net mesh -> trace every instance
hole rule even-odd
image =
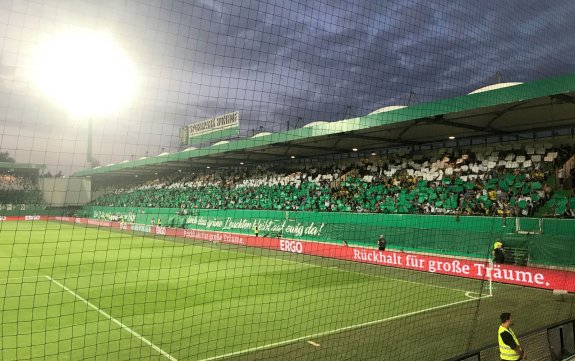
[[[493,346],[500,312],[513,312],[517,334],[522,335],[574,317],[574,220],[540,218],[544,216],[574,217],[573,174],[574,165],[572,26],[575,8],[566,3],[521,2],[377,1],[69,1],[15,0],[0,3],[0,360],[81,360],[331,360],[443,360]],[[505,263],[493,262],[495,241],[504,243]],[[471,91],[489,86],[502,90],[466,97]]]

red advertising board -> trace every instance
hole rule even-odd
[[[47,216],[33,215],[27,215],[23,216],[0,216],[0,222],[7,221],[45,221],[49,218]]]
[[[176,229],[157,226],[138,224],[121,224],[117,222],[102,221],[82,218],[56,217],[50,219],[135,231],[214,242],[270,249],[286,252],[310,255],[364,263],[408,269],[432,273],[484,280],[490,280],[497,282],[553,290],[565,290],[569,292],[575,292],[575,272],[509,265],[495,265],[491,267],[487,261],[434,256],[394,251],[379,251],[371,248],[351,247],[343,245],[287,239],[251,236],[239,234],[188,229]]]

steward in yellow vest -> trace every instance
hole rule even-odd
[[[506,312],[500,315],[501,323],[498,330],[498,340],[500,355],[501,360],[508,360],[512,361],[521,360],[525,355],[524,350],[520,347],[519,342],[516,336],[510,327],[511,323],[511,314]]]

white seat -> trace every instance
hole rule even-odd
[[[553,160],[557,158],[558,154],[558,152],[549,152],[548,154],[547,152],[547,157]]]

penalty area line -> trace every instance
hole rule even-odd
[[[281,341],[238,351],[203,359],[199,361],[212,361],[245,354],[287,345],[300,341],[314,339],[330,335],[339,333],[344,331],[348,331],[379,324],[386,322],[403,318],[427,312],[445,308],[460,304],[467,303],[476,299],[467,299],[465,300],[459,301],[415,311],[402,314],[381,319],[335,329],[292,339]]]
[[[57,285],[91,308],[95,310],[109,320],[116,324],[129,333],[165,357],[171,361],[178,361],[177,359],[148,340],[121,322],[110,315],[93,304],[82,297],[72,290],[56,280],[47,275],[43,276]]]

